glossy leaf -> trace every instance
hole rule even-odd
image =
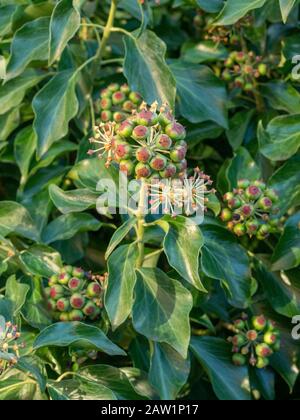
[[[298,0],[279,0],[282,17],[284,23],[286,23],[289,15],[295,5],[297,1]]]
[[[30,164],[35,152],[36,148],[36,136],[31,126],[28,126],[19,132],[16,137],[14,143],[14,153],[16,161],[20,169],[23,178],[22,183],[25,181],[28,175]]]
[[[296,214],[289,218],[285,226],[284,231],[274,251],[272,258],[272,269],[275,271],[283,270],[287,270],[296,267],[300,264],[300,231],[299,227],[300,221],[300,213],[296,213]]]
[[[31,217],[25,207],[15,202],[7,201],[0,201],[0,235],[6,236],[12,233],[30,239],[34,240],[38,240],[38,233],[36,227],[33,222]]]
[[[10,135],[18,126],[20,122],[20,115],[19,108],[16,108],[12,110],[6,113],[7,114],[0,115],[0,142],[3,141],[7,140]]]
[[[235,23],[245,16],[249,11],[262,7],[266,2],[266,0],[246,0],[248,1],[240,0],[227,0],[222,10],[216,19],[215,24],[222,26],[231,25]]]
[[[58,273],[62,265],[61,257],[58,252],[51,248],[43,245],[34,245],[21,253],[20,258],[21,260],[28,270],[28,271],[34,275],[45,277],[50,277],[54,274]]]
[[[2,37],[11,31],[11,27],[14,14],[17,6],[12,4],[8,4],[1,7],[0,8],[0,36]]]
[[[66,214],[84,211],[96,205],[96,201],[99,195],[98,193],[94,193],[86,189],[80,189],[65,191],[61,189],[55,185],[49,185],[49,193],[52,201],[62,214]]]
[[[25,302],[27,294],[28,294],[29,288],[26,284],[22,284],[17,281],[15,276],[12,276],[7,280],[6,285],[5,297],[10,300],[13,304],[13,315],[16,316],[20,311]]]
[[[105,254],[105,258],[108,259],[111,254],[117,246],[118,246],[134,227],[136,225],[137,221],[135,217],[130,217],[115,231],[110,241],[107,249]]]

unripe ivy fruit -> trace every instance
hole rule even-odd
[[[253,342],[257,340],[258,336],[258,333],[254,330],[249,330],[247,333],[247,338],[248,340]]]
[[[58,278],[58,283],[63,285],[67,285],[70,279],[70,275],[67,273],[61,273]]]
[[[132,150],[131,146],[127,143],[123,142],[119,142],[117,143],[116,144],[115,151],[118,158],[123,159],[129,159],[132,155]]]
[[[242,203],[240,199],[236,198],[231,198],[233,199],[228,200],[228,207],[231,209],[237,209],[241,207]]]
[[[176,163],[178,163],[182,161],[185,158],[186,154],[186,148],[182,145],[178,145],[180,146],[175,146],[175,148],[171,150],[170,155],[171,160]]]
[[[160,155],[156,155],[156,156],[152,158],[150,162],[150,166],[153,170],[157,171],[161,171],[164,170],[167,164],[167,160],[165,156]]]
[[[141,100],[141,96],[137,93],[135,92],[131,92],[129,95],[130,102],[131,101],[136,105],[137,103],[138,105]]]
[[[262,192],[260,188],[254,185],[250,185],[246,190],[246,196],[251,200],[255,200],[259,198],[261,196]]]
[[[253,212],[254,209],[253,208],[251,205],[246,204],[242,206],[241,211],[244,217],[247,218],[251,216]]]
[[[224,223],[225,222],[229,222],[232,218],[232,213],[230,209],[223,209],[220,216]]]
[[[248,180],[242,179],[238,181],[238,188],[245,189],[249,187],[250,185],[250,181]]]
[[[58,285],[55,285],[51,287],[50,291],[50,295],[51,299],[57,300],[58,299],[63,296],[64,292],[64,288],[62,286]]]
[[[111,111],[102,111],[101,114],[101,119],[103,122],[107,122],[112,120],[113,116],[113,115]]]
[[[77,293],[76,293],[71,296],[70,301],[71,306],[75,309],[82,309],[85,303],[85,299],[81,294]]]
[[[228,202],[229,201],[233,199],[234,198],[234,194],[231,192],[226,193],[223,197],[224,201]]]
[[[260,357],[257,359],[256,366],[259,369],[263,369],[269,365],[269,360],[266,358]]]
[[[98,297],[101,293],[102,289],[98,282],[93,282],[89,284],[87,288],[87,296],[92,297]]]
[[[224,81],[229,82],[232,80],[232,75],[230,71],[228,70],[224,70],[222,74],[222,77]]]
[[[141,141],[145,140],[147,137],[149,132],[147,127],[142,125],[138,125],[133,129],[132,136],[134,140]]]
[[[83,279],[85,275],[85,273],[83,269],[79,267],[75,267],[77,268],[74,268],[72,272],[72,276],[80,279]]]
[[[126,115],[118,111],[113,114],[113,120],[117,123],[121,123],[126,119]]]
[[[140,162],[136,165],[135,170],[135,172],[138,179],[143,178],[148,178],[151,174],[151,169],[149,165],[145,163]]]
[[[232,360],[235,366],[242,366],[246,365],[247,360],[245,356],[241,354],[234,354],[232,358]]]
[[[279,198],[275,191],[271,189],[267,189],[265,192],[266,197],[267,197],[272,200],[273,203],[277,203],[279,199]]]
[[[156,146],[161,149],[166,150],[170,150],[171,146],[172,146],[172,142],[171,138],[168,135],[164,134],[160,134],[156,139]]]
[[[264,334],[264,342],[269,345],[271,345],[271,346],[275,344],[278,338],[278,335],[273,332],[269,331]]]
[[[118,130],[118,134],[123,137],[125,138],[129,138],[132,134],[134,126],[134,125],[131,121],[127,120],[123,121],[125,122],[122,122]]]
[[[68,285],[69,289],[71,289],[73,291],[77,291],[81,288],[83,284],[82,280],[74,277],[69,280]]]
[[[122,92],[120,91],[116,91],[118,92],[113,93],[112,98],[112,103],[115,105],[119,105],[123,103],[126,99],[125,94]]]
[[[101,311],[99,307],[95,307],[95,310],[93,314],[88,316],[90,317],[89,318],[92,320],[94,320],[100,315]]]
[[[131,160],[121,160],[119,164],[120,171],[123,172],[128,176],[132,175],[133,174],[135,165],[134,164]]]
[[[151,126],[157,123],[158,119],[157,115],[154,113],[150,111],[145,109],[138,113],[135,118],[136,122],[138,125]]]
[[[176,141],[183,140],[186,136],[186,132],[184,127],[179,123],[175,121],[174,122],[166,126],[165,131],[165,132],[171,139]]]
[[[71,311],[68,315],[68,319],[71,321],[82,321],[84,318],[84,313],[83,315],[82,311],[74,309],[74,310]]]
[[[171,112],[167,110],[160,113],[158,118],[159,122],[162,126],[167,126],[172,123],[174,122],[174,117]]]
[[[58,275],[52,275],[49,280],[49,286],[50,286],[54,285],[58,283]]]
[[[50,295],[51,287],[46,287],[44,290],[44,295],[48,298],[50,298]]]
[[[281,348],[281,343],[279,339],[273,346],[273,350],[274,352],[278,352]]]
[[[187,169],[188,165],[186,158],[185,160],[184,158],[181,162],[177,163],[175,163],[175,165],[177,169],[178,172],[181,173],[183,172]]]
[[[69,313],[65,312],[61,313],[59,316],[59,320],[62,322],[68,322],[70,320],[69,317]]]
[[[239,319],[235,321],[234,322],[235,329],[236,327],[238,330],[242,330],[244,329],[246,325],[244,321],[240,319]]]
[[[245,85],[245,82],[243,78],[239,77],[238,76],[235,80],[235,82],[234,82],[236,87],[241,88]]]
[[[94,314],[96,310],[96,305],[92,302],[91,301],[87,303],[84,307],[82,311],[83,311],[83,312],[86,316],[90,316],[94,315]]]
[[[124,102],[122,106],[122,109],[127,112],[130,113],[135,109],[135,106],[132,101],[128,100]]]
[[[136,159],[140,162],[145,163],[149,162],[149,161],[153,155],[151,151],[146,147],[141,147],[137,149],[136,154]]]
[[[122,92],[126,95],[128,95],[130,93],[130,89],[128,85],[127,84],[123,84],[120,88],[121,92]]]
[[[267,73],[267,65],[263,63],[261,63],[260,65],[259,63],[258,69],[259,73],[261,76],[265,76]]]
[[[172,178],[176,175],[177,169],[175,164],[169,163],[162,172],[161,170],[160,172],[160,176],[163,178]]]
[[[101,109],[104,110],[110,110],[112,106],[112,102],[111,99],[107,98],[103,98],[100,102]]]
[[[258,221],[254,220],[248,220],[246,224],[247,231],[250,236],[254,235],[258,232],[260,225],[260,223]]]
[[[262,197],[258,202],[259,207],[264,210],[267,211],[271,209],[273,205],[273,203],[271,199],[267,197]]]
[[[246,340],[244,336],[240,334],[237,334],[239,335],[235,335],[232,339],[232,342],[234,346],[239,347],[243,346],[246,342]]]
[[[267,344],[263,343],[257,345],[255,350],[257,355],[257,356],[265,358],[271,356],[273,352],[272,350]]]
[[[47,304],[48,310],[50,311],[54,311],[56,308],[56,301],[52,299],[48,299]]]
[[[260,227],[259,232],[258,232],[261,238],[264,239],[269,236],[270,232],[271,232],[271,228],[267,225],[265,224]]]
[[[239,223],[235,225],[233,229],[235,234],[240,237],[245,235],[247,232],[246,228],[244,224]]]
[[[66,266],[64,266],[63,271],[67,273],[71,276],[73,275],[73,272],[74,268],[70,265]]]
[[[245,62],[246,58],[246,56],[244,52],[237,52],[235,56],[235,58],[238,63],[242,63]]]
[[[59,311],[64,312],[68,311],[70,307],[70,301],[68,299],[64,298],[61,298],[57,301],[56,306],[56,307]]]
[[[108,87],[107,89],[111,92],[113,93],[119,90],[119,85],[116,83],[111,83]]]
[[[262,331],[266,328],[267,324],[267,322],[266,318],[262,315],[251,318],[253,319],[252,320],[252,324],[256,331]]]

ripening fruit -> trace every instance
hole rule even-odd
[[[254,185],[250,185],[246,190],[246,195],[250,200],[254,200],[258,199],[261,195],[262,193],[261,189],[258,186]]]
[[[118,92],[113,93],[112,98],[112,103],[115,105],[119,105],[123,103],[126,99],[125,94],[122,92],[120,91],[116,91]]]
[[[121,160],[119,164],[120,171],[123,172],[128,176],[132,175],[133,174],[135,165],[134,164],[131,160]]]
[[[252,320],[252,324],[256,331],[262,331],[266,328],[267,324],[267,322],[266,318],[262,315],[251,318],[253,319]]]
[[[279,199],[279,198],[275,191],[271,189],[267,189],[265,192],[266,197],[267,197],[272,200],[273,203],[277,203]]]
[[[177,145],[179,146],[174,146],[176,147],[172,149],[170,153],[170,157],[173,162],[178,163],[185,159],[186,154],[186,150],[185,146],[181,145]]]
[[[107,122],[112,120],[113,116],[112,112],[105,110],[107,111],[102,111],[101,114],[101,119],[103,122]]]
[[[223,197],[224,201],[228,201],[227,202],[233,199],[234,198],[234,194],[231,192],[226,193]]]
[[[232,80],[232,75],[230,71],[231,70],[224,70],[222,74],[222,77],[224,81],[229,82]]]
[[[81,288],[83,284],[82,280],[74,277],[69,280],[68,285],[69,289],[71,289],[73,291],[77,291]]]
[[[133,122],[130,121],[130,120],[127,120],[123,121],[118,129],[118,134],[123,137],[125,138],[129,138],[132,134],[134,126]]]
[[[258,336],[258,333],[254,330],[249,330],[247,333],[247,338],[248,340],[253,342],[257,340]]]
[[[67,312],[69,310],[70,306],[70,301],[68,299],[64,298],[60,298],[57,302],[56,304],[56,308],[60,311],[63,312]]]
[[[113,116],[113,120],[117,123],[121,123],[126,119],[126,115],[124,113],[117,111],[115,112],[114,112]]]
[[[237,52],[235,56],[236,61],[239,63],[244,63],[246,59],[246,57],[245,53],[241,51],[242,52]]]
[[[107,90],[108,88],[108,92],[109,91],[113,93],[119,90],[119,85],[116,83],[112,83],[108,86]]]
[[[172,123],[174,122],[174,117],[171,112],[172,111],[167,110],[160,113],[158,118],[159,122],[162,126],[167,126]]]
[[[135,105],[129,100],[128,100],[124,102],[122,106],[122,109],[127,112],[130,113],[135,109]]]
[[[71,296],[70,301],[71,306],[75,309],[82,309],[85,303],[85,299],[81,294],[77,293],[76,293]]]
[[[135,105],[139,104],[141,100],[141,96],[139,94],[135,92],[131,92],[129,95],[130,102],[131,100]]]
[[[73,277],[76,277],[80,279],[83,279],[85,275],[85,273],[83,269],[79,267],[77,267],[73,269],[72,274]]]
[[[52,275],[50,279],[49,280],[49,286],[50,286],[54,285],[58,283],[58,275]]]
[[[234,346],[239,347],[243,346],[246,342],[246,340],[245,336],[244,336],[240,334],[237,335],[236,335],[232,338],[232,342]]]
[[[103,98],[100,102],[101,109],[104,110],[110,110],[112,106],[112,102],[111,99],[107,98]]]
[[[241,354],[234,354],[232,358],[232,360],[234,364],[234,365],[239,366],[244,366],[246,364],[247,360],[245,356]]]
[[[257,356],[265,358],[271,356],[273,352],[271,348],[268,345],[264,343],[257,345],[255,350],[257,355]]]
[[[228,200],[228,207],[231,209],[237,209],[241,207],[242,203],[240,199],[238,198],[233,198]]]
[[[92,297],[97,297],[101,294],[102,290],[101,286],[96,282],[92,282],[91,284],[90,282],[87,288],[87,296]]]
[[[120,88],[121,92],[122,92],[126,95],[128,95],[130,93],[130,89],[128,85],[127,84],[123,84]]]
[[[244,89],[245,91],[250,93],[251,92],[254,90],[254,85],[251,83],[247,83],[244,85]]]
[[[69,313],[65,312],[61,313],[59,316],[59,320],[62,322],[68,322],[70,320],[69,317]]]
[[[261,76],[265,76],[267,73],[267,65],[263,63],[261,63],[260,65],[259,63],[258,69],[259,73]]]
[[[245,85],[245,82],[243,78],[241,77],[237,77],[234,82],[236,87],[241,88]]]
[[[51,287],[47,287],[45,288],[44,289],[44,295],[48,298],[50,298],[50,295]]]
[[[229,222],[232,218],[232,213],[230,209],[223,209],[220,216],[224,223],[225,222]]]
[[[161,170],[160,172],[160,176],[163,178],[173,178],[176,174],[177,170],[176,166],[172,163],[169,163],[162,172]]]
[[[62,285],[67,285],[70,279],[70,275],[67,273],[61,273],[58,277],[58,283]]]
[[[249,187],[250,185],[250,181],[245,179],[242,179],[238,181],[238,188],[245,189]]]
[[[160,134],[156,139],[156,146],[161,149],[166,150],[170,150],[170,149],[172,145],[172,141],[170,137],[168,135],[164,134]]]
[[[151,126],[157,123],[158,119],[156,113],[154,113],[146,109],[140,112],[135,116],[135,120],[138,125]]]
[[[181,162],[177,163],[175,163],[176,169],[177,167],[177,172],[180,173],[184,172],[187,169],[188,165],[186,158],[185,160],[184,158]]]
[[[244,225],[240,223],[239,223],[235,225],[233,229],[235,234],[240,237],[245,235],[247,232],[245,225]]]
[[[92,302],[91,301],[87,303],[84,307],[82,311],[83,311],[83,312],[86,316],[90,316],[94,315],[94,314],[96,310],[96,305]]]
[[[241,212],[244,217],[247,218],[251,216],[254,210],[253,206],[249,205],[250,204],[246,204],[241,207]]]
[[[166,126],[165,131],[165,132],[171,139],[176,141],[183,140],[186,136],[186,131],[184,127],[179,123],[175,121],[174,122]]]
[[[246,226],[247,229],[247,233],[251,236],[255,235],[258,231],[260,226],[260,223],[254,219],[252,220],[247,221]]]
[[[268,366],[269,364],[269,360],[267,358],[259,357],[258,358],[256,363],[256,367],[259,369],[262,369]]]
[[[152,158],[150,162],[150,166],[153,170],[157,171],[161,171],[164,170],[167,164],[167,160],[165,156],[159,155],[157,154],[156,156]]]
[[[271,230],[270,226],[265,224],[261,226],[258,232],[259,236],[264,239],[269,236],[269,235],[271,231]]]
[[[269,345],[274,345],[276,342],[278,338],[278,334],[277,334],[274,332],[269,331],[264,334],[264,342]]]
[[[64,292],[64,288],[62,286],[58,285],[55,285],[51,287],[50,292],[50,298],[56,300],[63,296]]]
[[[243,330],[244,329],[246,325],[244,321],[240,319],[239,319],[235,321],[234,322],[235,329],[236,328],[240,330]]]
[[[136,154],[136,159],[140,162],[145,163],[149,162],[149,161],[153,155],[151,151],[146,147],[141,147],[137,149]]]
[[[135,172],[138,179],[143,178],[148,178],[151,174],[151,169],[149,165],[145,163],[140,162],[136,165],[135,170]]]
[[[132,149],[130,145],[128,143],[119,141],[117,143],[116,141],[115,152],[116,154],[119,159],[129,159],[132,155]]]
[[[82,321],[84,319],[84,315],[81,310],[73,309],[68,315],[68,320],[71,321]]]
[[[54,311],[56,308],[56,301],[52,299],[48,299],[47,304],[48,310],[50,311]]]
[[[149,132],[147,127],[142,125],[138,125],[133,129],[132,136],[134,140],[141,141],[145,140],[147,137]]]

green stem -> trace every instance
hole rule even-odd
[[[59,378],[57,378],[56,382],[58,383],[62,381],[65,377],[70,376],[76,376],[77,374],[78,373],[74,372],[68,371],[70,372],[66,372],[62,374]]]
[[[144,211],[145,193],[146,191],[145,184],[142,180],[138,209],[136,215],[137,219],[137,223],[136,228],[137,238],[138,250],[139,254],[136,265],[137,268],[141,268],[143,265],[145,257],[145,247],[144,243],[145,225]]]
[[[107,22],[103,32],[99,54],[99,59],[101,64],[102,57],[109,39],[113,26],[117,9],[117,0],[112,0],[109,14]]]

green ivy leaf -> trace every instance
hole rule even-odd
[[[176,80],[178,92],[178,104],[180,112],[187,120],[193,123],[199,123],[205,121],[214,121],[219,125],[226,128],[228,127],[226,103],[227,97],[225,86],[214,74],[210,68],[202,65],[192,65],[179,60],[172,60],[170,67]]]
[[[183,45],[181,52],[181,58],[185,63],[199,64],[207,62],[214,62],[218,60],[223,60],[227,58],[228,52],[225,46],[221,44],[217,45],[212,41],[204,41],[196,43],[191,41],[189,41]]]
[[[24,206],[18,203],[10,201],[0,201],[0,233],[2,236],[6,236],[12,233],[19,236],[33,240],[38,241],[39,236],[35,225],[30,215]]]
[[[286,82],[280,81],[273,81],[266,84],[261,85],[260,89],[262,93],[267,99],[272,108],[279,110],[285,111],[291,114],[300,114],[300,93],[290,84]]]
[[[209,13],[217,13],[222,9],[223,5],[223,0],[196,0],[197,3],[200,8]]]
[[[133,323],[135,330],[154,341],[167,343],[182,355],[186,359],[190,337],[189,314],[192,308],[192,297],[188,290],[183,287],[179,282],[170,278],[160,269],[144,268],[137,271],[137,281],[135,289],[135,300],[133,308]]]
[[[73,379],[67,379],[57,382],[52,380],[48,380],[47,385],[47,389],[52,400],[57,401],[79,400],[108,401],[117,400],[117,398],[111,390],[104,386],[96,382],[91,381],[84,378],[78,375]]]
[[[20,257],[21,260],[31,274],[42,277],[47,278],[51,277],[54,274],[58,273],[62,265],[61,258],[58,252],[51,248],[43,245],[33,245],[33,246],[24,251],[21,252]]]
[[[265,4],[267,0],[227,0],[224,7],[220,13],[217,17],[214,23],[215,25],[224,26],[230,25],[234,24],[246,15],[250,11],[261,7]]]
[[[11,27],[15,11],[16,11],[17,5],[9,4],[10,5],[5,5],[1,7],[0,8],[0,37],[2,37],[11,31]]]
[[[57,74],[41,89],[35,97],[32,104],[35,115],[33,127],[37,135],[37,155],[40,158],[48,151],[52,144],[63,137],[67,134],[69,121],[76,115],[78,108],[78,102],[75,91],[76,83],[76,73],[68,70]]]
[[[115,231],[111,239],[105,254],[105,259],[108,259],[110,255],[114,250],[123,240],[127,235],[133,228],[136,225],[137,221],[135,217],[130,217]]]
[[[220,400],[251,400],[251,396],[249,384],[248,370],[247,367],[235,367],[231,360],[232,352],[231,345],[222,339],[213,337],[193,337],[191,341],[191,348],[196,357],[202,365],[207,373],[212,384],[215,393]]]
[[[0,142],[3,141],[7,140],[7,139],[14,130],[18,127],[20,120],[20,115],[19,108],[16,108],[12,110],[6,113],[7,114],[0,115]]]
[[[165,61],[166,44],[152,32],[146,29],[139,38],[125,37],[125,44],[126,52],[124,66],[124,72],[129,84],[132,89],[139,92],[147,103],[152,103],[157,100],[160,104],[167,102],[173,109],[175,102],[176,87],[173,76]]]
[[[17,316],[24,304],[26,300],[26,297],[29,291],[29,289],[28,285],[23,284],[19,283],[16,279],[16,276],[12,275],[6,282],[6,284],[5,297],[11,301],[13,305],[13,316]]]
[[[61,56],[62,53],[67,44],[73,37],[79,28],[80,26],[80,14],[77,7],[73,3],[75,2],[72,0],[60,0],[56,5],[51,16],[50,27],[49,52],[49,65],[50,65]]]
[[[170,216],[164,216],[163,223],[167,222],[168,228],[164,241],[164,250],[170,265],[187,281],[200,291],[207,292],[201,281],[199,274],[199,261],[200,251],[203,245],[203,237],[199,228],[192,220],[182,216],[177,216],[175,219]],[[187,238],[189,242],[187,247]]]
[[[28,126],[21,130],[17,135],[14,142],[14,155],[17,163],[20,169],[22,177],[21,183],[23,184],[25,182],[28,175],[30,164],[36,149],[36,136],[31,126]]]
[[[112,356],[123,356],[127,354],[107,338],[103,332],[97,327],[78,322],[59,322],[44,329],[36,338],[33,348],[36,350],[47,346],[64,347],[75,344],[77,348],[96,349]]]
[[[26,23],[15,33],[11,46],[11,53],[6,70],[6,80],[12,79],[20,75],[29,64],[33,61],[42,61],[47,60],[48,56],[48,48],[47,50],[49,35],[49,25],[50,19],[47,17],[42,17]]]
[[[125,245],[118,248],[113,252],[108,261],[108,269],[109,275],[107,288],[105,294],[105,307],[114,330],[124,322],[131,313],[133,304],[133,296],[136,279],[135,267],[138,256],[138,250],[137,245],[134,243],[130,245]]]
[[[279,0],[280,8],[282,16],[283,22],[286,23],[289,15],[295,5],[297,0]]]
[[[95,207],[97,198],[99,197],[99,193],[94,193],[87,189],[80,189],[65,191],[61,189],[55,185],[49,185],[49,191],[50,197],[55,206],[58,208],[61,213],[66,214],[85,211],[90,208]]]
[[[227,138],[233,150],[236,151],[241,147],[245,139],[246,134],[249,127],[249,124],[252,118],[255,113],[254,110],[242,110],[242,111],[235,113],[233,117],[229,120],[229,128],[226,132]]]

